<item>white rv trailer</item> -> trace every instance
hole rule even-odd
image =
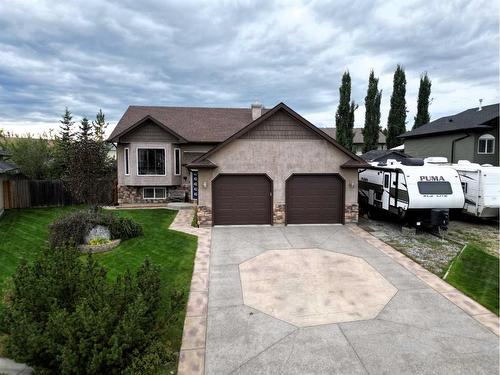
[[[499,216],[500,198],[500,167],[496,167],[486,164],[482,165],[464,160],[459,160],[457,164],[448,164],[447,158],[440,158],[434,157],[424,159],[425,164],[435,165],[448,166],[456,170],[460,176],[461,182],[465,197],[465,204],[463,210],[464,213],[483,218],[494,218]]]
[[[449,209],[462,209],[464,202],[464,196],[458,174],[454,169],[441,166],[424,165],[423,160],[413,159],[407,159],[400,162],[389,158],[386,163],[371,163],[369,167],[359,170],[359,201],[362,207],[370,212],[383,211],[399,216],[402,220],[418,226],[424,225],[446,230],[449,220]]]

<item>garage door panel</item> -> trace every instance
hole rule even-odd
[[[271,224],[271,182],[265,175],[221,175],[214,180],[212,187],[213,191],[213,202],[214,224],[221,225]]]
[[[286,185],[287,192],[286,197],[286,213],[287,223],[292,224],[340,223],[343,221],[343,190],[344,188],[342,180],[338,175],[308,175],[294,175],[287,180]]]

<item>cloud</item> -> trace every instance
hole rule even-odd
[[[265,1],[138,1],[129,0],[118,3],[100,0],[55,2],[51,1],[25,2],[21,0],[4,0],[0,13],[0,127],[19,132],[57,128],[60,115],[67,105],[75,115],[92,117],[101,107],[112,124],[116,123],[128,105],[247,106],[256,99],[271,107],[282,100],[319,126],[333,126],[342,71],[349,69],[353,82],[352,97],[360,106],[356,113],[356,127],[364,123],[364,100],[369,72],[373,67],[383,91],[382,108],[382,126],[386,121],[392,89],[392,74],[397,63],[403,64],[407,74],[408,122],[412,126],[420,73],[427,71],[433,81],[431,115],[435,118],[474,106],[481,97],[485,103],[498,102],[498,21],[495,3],[480,0],[439,2],[415,1]]]

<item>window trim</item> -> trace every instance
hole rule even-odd
[[[167,174],[167,164],[166,155],[167,157],[166,149],[165,147],[145,146],[141,146],[136,148],[136,168],[137,176],[144,177],[151,177],[166,176]],[[144,149],[154,149],[163,150],[164,156],[164,173],[162,174],[140,174],[139,171],[139,155],[138,157],[139,150],[143,150]]]
[[[495,142],[496,140],[494,136],[490,134],[483,134],[478,138],[477,153],[481,155],[491,155],[495,154]],[[483,152],[480,151],[480,145],[481,141],[485,141],[485,151]],[[490,141],[492,142],[492,152],[487,152],[488,148],[487,145],[489,140]]]
[[[143,187],[142,190],[142,195],[144,200],[167,199],[167,192],[165,187]],[[145,197],[145,190],[147,189],[152,189],[153,191],[153,198]],[[162,198],[160,198],[156,197],[156,192],[157,188],[159,190],[163,190],[164,193]]]
[[[124,174],[127,176],[131,175],[130,174],[130,154],[129,147],[125,147],[127,148],[124,148]]]
[[[174,176],[180,176],[182,173],[182,162],[181,149],[179,148],[174,148]],[[177,168],[178,166],[178,170],[177,172]]]

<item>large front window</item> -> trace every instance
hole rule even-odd
[[[166,175],[165,164],[165,149],[150,149],[140,148],[137,150],[138,156],[138,175]]]
[[[452,189],[450,183],[446,181],[418,181],[417,184],[420,194],[434,194],[447,195],[452,194]]]

